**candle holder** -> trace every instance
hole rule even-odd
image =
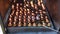
[[[8,26],[11,26],[14,27],[17,26],[17,27],[27,27],[28,26],[28,27],[36,27],[37,26],[37,27],[44,27],[45,26],[51,27],[51,23],[50,23],[50,17],[49,17],[48,13],[44,4],[44,5],[42,0],[23,0],[23,3],[21,3],[22,0],[21,1],[20,0],[14,0],[13,2],[15,2],[11,5],[11,12],[9,16],[9,20],[8,20]],[[19,1],[20,1],[20,2]]]

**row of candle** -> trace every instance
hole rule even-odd
[[[9,17],[9,15],[8,26],[51,26],[48,16],[46,15],[47,14],[47,12],[43,10],[45,10],[45,8],[42,2],[42,0],[38,0],[38,5],[36,3],[34,4],[33,1],[30,1],[31,2],[24,0],[24,6],[22,6],[23,4],[22,3],[16,3],[16,6],[14,4],[12,4],[12,11]],[[38,6],[42,6],[40,8],[42,7],[42,10],[38,8]],[[30,7],[33,7],[33,9],[31,10]],[[14,0],[14,3],[16,2],[16,0]],[[29,7],[28,9],[27,7]],[[33,9],[35,9],[34,11]],[[20,6],[20,5],[22,5]],[[42,3],[42,4],[41,3]],[[31,5],[31,6],[30,5]],[[22,7],[21,6],[22,6]],[[30,6],[30,7],[29,7]],[[35,10],[36,10],[36,11]]]

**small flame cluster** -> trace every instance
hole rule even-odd
[[[24,3],[25,4],[21,3],[15,1],[19,1],[18,0],[14,0],[12,6],[11,10],[12,8],[11,13],[9,16],[8,23],[8,27],[12,27],[19,26],[17,27],[28,26],[46,26],[50,27],[51,26],[49,18],[47,14],[47,12],[42,0],[25,0],[23,1]]]

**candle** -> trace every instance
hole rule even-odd
[[[26,26],[26,22],[25,21],[23,26]]]
[[[16,22],[13,22],[13,26],[16,26]]]
[[[12,9],[14,9],[14,5],[12,5]]]
[[[22,24],[21,21],[22,23],[21,17],[20,15],[19,17],[19,21],[18,26],[22,26]]]
[[[18,2],[17,5],[16,3],[17,7],[19,6]]]
[[[30,5],[26,4],[27,7]]]
[[[18,26],[22,26],[21,22],[19,20]]]
[[[42,3],[42,7],[44,11],[45,9],[45,7]]]
[[[38,4],[40,7],[40,2],[41,4],[40,0],[38,0]]]
[[[15,3],[16,1],[17,0],[12,1]]]
[[[32,17],[33,16],[36,14],[32,13]]]
[[[39,24],[38,22],[38,26],[41,26],[40,22]]]
[[[35,16],[32,16],[32,22],[36,21],[35,20]]]
[[[38,14],[38,11],[34,12],[37,14]]]
[[[36,4],[35,3],[35,8],[37,11],[38,8]]]
[[[9,22],[8,25],[9,27],[12,26],[12,22]]]
[[[49,21],[50,20],[46,19],[46,22],[49,23]]]
[[[12,26],[12,16],[10,15],[8,26],[10,26],[8,27]]]
[[[49,23],[46,25],[49,27],[52,25]]]
[[[16,11],[16,16],[18,16],[18,11]]]
[[[31,10],[27,9],[28,13],[30,13],[30,11]]]
[[[33,26],[36,26],[36,23],[34,21]]]
[[[17,21],[17,17],[15,15],[14,19],[15,23]]]
[[[44,1],[40,0],[42,4],[42,2]]]
[[[31,23],[28,23],[28,26],[31,26]]]
[[[42,20],[43,25],[41,26],[46,26],[45,22],[43,21]]]
[[[28,22],[30,22],[30,18],[31,19],[29,15],[28,17]]]
[[[19,4],[22,6],[22,3]]]
[[[47,12],[43,11],[44,14],[47,14],[45,13]]]
[[[27,3],[28,4],[29,4],[28,0]]]
[[[12,16],[14,14],[15,10],[13,10],[11,14]]]
[[[30,3],[32,7],[34,7],[33,2],[32,0]]]

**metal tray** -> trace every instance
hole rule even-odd
[[[3,22],[4,22],[4,26],[6,27],[8,33],[9,32],[34,32],[47,31],[51,31],[56,29],[56,28],[53,21],[52,20],[48,12],[48,10],[46,10],[47,12],[48,17],[49,15],[50,24],[51,22],[51,27],[7,27],[7,25],[6,25],[10,14],[11,12],[11,6],[10,6],[6,14]]]

